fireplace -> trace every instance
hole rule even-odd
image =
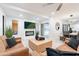
[[[34,36],[34,31],[25,31],[25,36]]]

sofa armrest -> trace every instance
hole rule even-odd
[[[16,43],[21,43],[21,38],[16,38]]]

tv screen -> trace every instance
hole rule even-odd
[[[35,23],[29,22],[24,22],[24,28],[27,29],[35,29]]]

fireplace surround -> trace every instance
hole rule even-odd
[[[25,31],[25,36],[34,36],[34,31]]]

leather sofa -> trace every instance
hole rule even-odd
[[[6,48],[7,45],[6,40],[6,36],[0,36],[0,56],[29,56],[29,49],[24,47],[21,41],[21,39],[16,39],[17,44],[10,48]]]
[[[63,44],[56,48],[56,50],[63,51],[65,51],[75,53],[79,53],[79,45],[76,51],[75,49],[74,49],[67,45],[67,44],[69,41],[70,40],[65,40]],[[39,56],[47,56],[47,51],[43,52],[44,53],[39,53],[35,51],[31,52],[34,54],[32,55]]]
[[[70,40],[65,40],[63,44],[56,48],[58,50],[65,51],[74,52],[78,52],[79,54],[79,45],[76,51],[75,49],[74,49],[67,45],[67,44],[69,41]]]

